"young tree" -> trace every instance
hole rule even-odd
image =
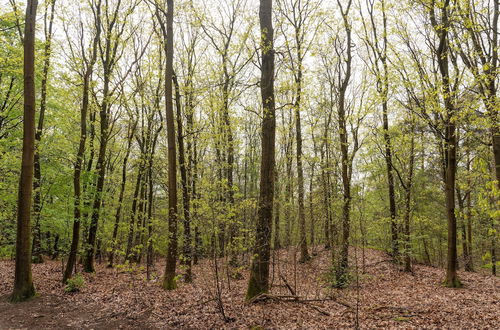
[[[499,54],[499,37],[498,32],[499,28],[500,6],[499,1],[495,0],[487,0],[482,3],[469,0],[457,1],[458,12],[460,16],[458,28],[462,31],[463,37],[457,40],[458,45],[457,50],[464,63],[468,70],[472,73],[482,100],[486,109],[486,114],[489,120],[489,129],[491,136],[491,140],[493,155],[493,160],[495,168],[494,172],[498,187],[500,187],[500,128],[498,88]],[[486,13],[480,15],[477,13]]]
[[[31,248],[30,244],[31,226],[31,212],[33,183],[34,161],[35,137],[35,55],[34,47],[35,43],[36,13],[38,4],[38,0],[28,0],[26,10],[24,36],[24,108],[22,162],[18,197],[17,226],[16,253],[14,287],[10,300],[14,302],[21,301],[31,298],[35,295],[35,288],[32,281],[31,262]]]
[[[70,47],[72,61],[78,61],[81,57],[83,60],[80,74],[83,79],[82,90],[82,97],[80,113],[80,135],[73,176],[74,201],[73,210],[73,230],[70,250],[63,277],[63,284],[71,277],[76,262],[80,237],[80,231],[82,218],[82,212],[83,204],[82,197],[81,176],[83,168],[83,160],[85,153],[87,137],[87,121],[90,99],[90,89],[94,65],[97,59],[97,47],[101,32],[101,26],[99,22],[101,10],[101,0],[91,3],[93,15],[92,17],[95,29],[94,34],[90,44],[91,46],[89,51],[81,42],[75,42],[75,45]],[[78,31],[79,35],[83,38],[84,32],[82,23]],[[68,39],[69,41],[69,32],[65,28]],[[78,50],[74,49],[80,45]]]
[[[262,133],[261,170],[257,225],[256,230],[256,238],[246,298],[251,299],[269,290],[269,266],[271,242],[271,234],[273,210],[274,181],[275,167],[275,143],[276,125],[275,110],[274,87],[274,50],[273,46],[274,34],[272,20],[272,0],[261,0],[259,10],[261,37],[260,41],[262,61],[261,68],[261,77],[260,84],[263,110]]]
[[[115,222],[113,228],[113,233],[111,245],[111,249],[108,262],[108,267],[114,267],[114,260],[115,252],[117,244],[118,229],[121,218],[122,211],[123,205],[124,194],[127,180],[127,166],[132,146],[133,139],[137,125],[137,120],[132,119],[132,120],[127,129],[127,139],[125,155],[123,159],[122,168],[122,176],[118,200],[118,204],[115,215]]]
[[[297,181],[298,189],[298,214],[299,222],[300,262],[307,262],[310,258],[307,245],[305,212],[304,201],[304,193],[303,148],[301,114],[301,110],[303,99],[303,63],[312,43],[307,38],[306,29],[309,29],[308,25],[315,24],[312,20],[318,7],[321,2],[314,3],[310,1],[283,0],[278,2],[280,13],[292,27],[293,32],[292,37],[289,41],[282,24],[282,33],[286,40],[285,43],[287,53],[289,57],[292,72],[294,80],[294,98],[293,107],[295,123],[296,145]]]
[[[98,101],[100,126],[99,135],[99,147],[96,168],[97,177],[90,224],[88,231],[87,244],[84,262],[84,270],[87,272],[94,272],[94,262],[97,237],[97,232],[102,204],[103,200],[106,171],[106,160],[111,132],[111,110],[113,103],[113,97],[117,90],[117,86],[113,86],[113,76],[116,70],[126,44],[131,35],[126,36],[127,19],[132,13],[138,4],[137,0],[125,5],[122,1],[118,1],[114,6],[110,6],[107,2],[103,9],[103,14],[96,23],[100,25],[104,36],[104,40],[100,39],[98,44],[99,56],[102,63],[102,78],[103,82],[101,99]],[[118,80],[117,85],[122,83]],[[121,80],[126,79],[122,76]]]
[[[379,0],[382,22],[382,29],[379,33],[379,26],[376,20],[379,15],[375,12],[375,0],[367,0],[367,8],[369,15],[369,26],[364,18],[362,20],[364,32],[364,40],[369,54],[370,69],[375,76],[376,84],[376,88],[382,109],[383,134],[385,146],[384,153],[384,157],[386,164],[387,179],[388,185],[389,208],[390,214],[392,255],[396,262],[399,254],[398,239],[398,234],[396,202],[394,180],[391,137],[389,133],[389,115],[388,111],[389,97],[389,73],[387,53],[388,47],[388,26],[385,0]],[[360,13],[363,18],[363,9],[360,9]]]
[[[41,177],[40,150],[39,150],[43,132],[44,120],[46,110],[48,77],[49,73],[51,56],[54,14],[55,12],[54,7],[57,0],[47,0],[44,16],[44,27],[45,41],[43,55],[43,69],[41,83],[40,108],[35,138],[34,171],[34,190],[33,209],[35,224],[34,223],[32,254],[34,263],[42,263],[43,261],[41,246],[41,218],[42,204]]]

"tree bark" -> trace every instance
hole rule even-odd
[[[274,87],[274,50],[273,46],[274,36],[272,21],[272,0],[260,0],[259,14],[261,35],[261,43],[262,60],[260,85],[263,109],[261,162],[260,189],[257,224],[256,229],[256,239],[254,247],[254,257],[252,262],[248,287],[246,296],[247,300],[251,299],[256,296],[269,290],[269,268],[271,241],[274,187],[275,161],[275,145],[276,125],[275,110]]]
[[[85,63],[86,67],[83,76],[82,103],[80,115],[80,134],[79,145],[74,166],[73,183],[74,192],[73,219],[73,229],[71,246],[63,277],[63,284],[71,277],[77,256],[80,237],[80,229],[82,216],[81,179],[81,174],[83,166],[83,159],[85,152],[85,148],[87,137],[87,115],[89,107],[89,96],[92,71],[97,58],[97,45],[100,37],[101,29],[100,24],[96,24],[96,33],[93,40],[92,51],[89,61]],[[96,7],[96,11],[95,18],[97,22],[100,11],[100,0]]]
[[[449,10],[450,0],[445,0],[440,9],[440,22],[436,20],[435,8],[431,8],[430,13],[431,22],[439,39],[439,44],[436,50],[436,59],[438,64],[442,82],[442,91],[445,109],[445,138],[444,142],[445,146],[446,163],[445,178],[446,205],[448,224],[448,243],[447,266],[446,278],[444,284],[449,287],[460,287],[461,285],[457,275],[457,234],[455,208],[455,193],[457,154],[457,149],[458,145],[456,136],[455,113],[453,98],[454,91],[451,89],[449,73],[449,51],[448,30],[450,25],[449,18]]]
[[[168,154],[168,235],[167,252],[165,272],[162,287],[167,290],[171,290],[176,288],[176,283],[175,278],[177,258],[177,185],[176,146],[173,101],[173,92],[172,88],[173,78],[173,54],[174,50],[173,43],[173,20],[174,4],[173,0],[167,0],[167,10],[166,12],[157,5],[156,8],[156,15],[160,24],[163,36],[163,45],[166,56],[165,79],[165,102]],[[160,14],[160,9],[166,17],[166,23],[163,19]]]
[[[42,209],[41,186],[41,169],[39,147],[41,141],[43,130],[46,107],[48,77],[50,65],[52,34],[54,14],[54,8],[56,0],[50,0],[50,15],[47,22],[47,16],[49,9],[49,4],[45,11],[44,21],[45,27],[45,37],[43,69],[42,75],[41,86],[40,111],[35,137],[34,171],[34,187],[33,212],[35,219],[35,224],[33,234],[33,239],[32,254],[34,263],[42,263],[43,261],[41,245],[41,213]]]
[[[183,124],[181,106],[181,100],[179,84],[177,80],[177,77],[174,72],[173,76],[173,80],[175,91],[177,126],[177,136],[179,152],[178,158],[179,160],[179,166],[181,177],[183,212],[184,219],[183,220],[184,232],[183,255],[183,263],[186,267],[185,280],[188,283],[192,282],[192,249],[191,226],[190,201],[190,194],[188,186],[189,185],[187,175],[187,166],[185,156],[184,145]]]
[[[410,150],[409,171],[408,176],[408,180],[405,186],[405,209],[404,228],[405,248],[404,265],[404,269],[407,273],[412,271],[411,258],[412,253],[411,248],[410,224],[411,218],[411,195],[413,184],[414,165],[415,159],[414,149],[415,149],[414,133],[412,129],[411,135]]]
[[[19,188],[18,203],[17,226],[14,290],[9,299],[14,302],[27,300],[35,295],[35,288],[32,281],[30,236],[31,234],[31,210],[33,183],[35,136],[35,55],[34,47],[35,39],[36,12],[38,4],[37,0],[28,0],[26,9],[24,39],[24,61],[23,65],[24,83],[24,101],[23,134],[22,162]]]
[[[133,138],[137,124],[137,120],[136,122],[132,123],[128,130],[127,139],[127,147],[125,155],[123,160],[122,171],[122,178],[121,182],[119,195],[118,200],[118,204],[115,215],[115,220],[113,230],[111,245],[111,249],[108,262],[108,267],[114,267],[114,260],[115,252],[117,245],[117,241],[118,229],[121,218],[125,188],[127,180],[127,168],[128,160],[130,155]]]
[[[345,73],[343,77],[339,77],[339,91],[337,108],[338,120],[338,124],[341,158],[341,173],[343,189],[342,226],[342,239],[339,264],[337,268],[336,277],[336,286],[343,287],[347,284],[348,280],[349,237],[350,235],[350,214],[351,192],[352,160],[353,157],[349,157],[349,145],[347,127],[346,108],[346,92],[351,78],[352,52],[351,26],[348,20],[348,14],[353,0],[349,0],[346,9],[343,8],[339,0],[336,1],[340,7],[343,19],[343,24],[346,35],[346,44]]]

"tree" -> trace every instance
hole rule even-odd
[[[261,0],[259,10],[261,37],[260,43],[262,60],[260,85],[263,110],[262,131],[262,138],[260,191],[258,209],[258,214],[256,232],[256,237],[248,287],[246,297],[249,300],[269,290],[269,265],[271,242],[271,234],[273,210],[274,181],[275,167],[275,133],[276,127],[275,110],[274,87],[274,46],[273,48],[274,34],[272,20],[272,0]]]
[[[16,257],[15,268],[14,289],[12,294],[10,300],[14,302],[21,301],[31,298],[35,295],[35,288],[32,281],[31,262],[31,248],[30,244],[31,226],[31,212],[33,183],[34,161],[35,137],[35,43],[36,13],[38,5],[38,0],[28,0],[26,9],[24,39],[24,64],[23,68],[24,76],[24,100],[23,133],[22,164],[19,187],[17,219]]]
[[[457,144],[456,130],[455,95],[456,91],[454,86],[450,83],[449,64],[450,48],[449,44],[450,10],[450,0],[445,0],[443,4],[438,5],[433,1],[429,12],[431,23],[439,40],[435,55],[441,77],[442,89],[442,95],[444,102],[445,112],[444,116],[445,134],[445,178],[446,204],[448,224],[448,249],[446,278],[444,284],[449,287],[460,287],[461,285],[457,275],[457,235],[455,205],[455,193],[457,154],[458,142]],[[439,22],[436,14],[436,6],[440,14],[439,17]]]
[[[71,277],[76,261],[79,246],[83,204],[82,197],[81,176],[83,168],[83,160],[86,148],[87,134],[87,119],[89,107],[90,89],[94,65],[97,59],[97,47],[101,32],[101,26],[99,22],[101,9],[101,0],[97,2],[91,2],[93,13],[93,21],[95,29],[95,34],[91,41],[92,46],[90,51],[86,50],[83,45],[78,50],[79,53],[72,53],[72,58],[75,62],[79,58],[83,58],[81,76],[83,77],[82,92],[82,98],[80,112],[80,134],[76,160],[74,165],[73,184],[74,195],[73,214],[73,230],[70,250],[63,278],[63,284]],[[79,33],[83,36],[84,32],[82,24]],[[69,40],[68,30],[66,28],[66,34]],[[70,50],[73,52],[74,48],[70,46]],[[80,44],[75,42],[75,47]]]
[[[124,195],[127,179],[127,166],[132,146],[133,139],[137,125],[137,120],[132,120],[127,129],[127,139],[125,155],[123,159],[122,172],[122,177],[120,186],[120,190],[118,200],[118,204],[115,215],[115,222],[113,228],[112,245],[111,250],[109,256],[108,267],[113,267],[114,263],[115,252],[117,244],[118,229],[121,217],[122,212]]]
[[[287,0],[278,2],[281,13],[293,28],[293,41],[286,40],[285,45],[290,60],[294,83],[295,92],[293,106],[295,125],[297,177],[298,193],[298,214],[299,222],[300,262],[307,262],[310,258],[307,245],[305,212],[304,201],[304,191],[303,150],[301,112],[302,100],[303,68],[303,62],[311,45],[306,38],[306,26],[311,23],[311,19],[321,2],[314,4],[310,1],[304,1]],[[284,32],[282,24],[282,32],[286,39],[288,35]]]
[[[34,191],[33,210],[35,221],[33,236],[33,263],[39,263],[43,262],[41,247],[41,215],[42,207],[41,176],[40,153],[40,142],[42,138],[47,99],[47,88],[50,65],[54,15],[54,7],[57,0],[50,0],[46,2],[44,18],[44,27],[45,41],[43,57],[43,68],[41,84],[40,109],[35,137],[34,172]]]
[[[383,134],[385,146],[384,153],[387,174],[388,190],[391,232],[392,257],[397,261],[399,252],[398,243],[398,236],[397,215],[393,169],[392,149],[391,138],[389,132],[388,106],[389,100],[389,74],[387,53],[388,45],[388,32],[386,8],[385,0],[379,0],[381,9],[382,19],[382,31],[378,33],[378,26],[376,22],[375,4],[375,0],[368,0],[367,3],[371,31],[368,30],[368,26],[365,19],[362,20],[365,35],[364,39],[370,58],[370,69],[375,76],[377,93],[379,94],[380,101],[382,108]],[[360,8],[360,13],[363,18],[363,10]]]
[[[339,144],[341,155],[341,171],[343,191],[342,222],[342,238],[340,258],[336,273],[336,284],[341,287],[346,285],[347,280],[350,227],[351,182],[352,176],[352,164],[355,153],[359,147],[357,137],[354,135],[354,149],[351,156],[349,151],[348,130],[346,109],[348,106],[346,100],[346,95],[352,72],[352,28],[349,19],[349,13],[353,0],[349,0],[345,9],[340,0],[336,0],[341,11],[344,31],[346,35],[345,44],[345,49],[342,49],[341,42],[337,40],[335,51],[340,60],[337,69],[338,78],[337,85],[338,101],[337,105]]]
[[[118,88],[112,86],[112,79],[120,58],[123,54],[122,50],[131,35],[124,35],[127,24],[127,19],[139,2],[132,2],[129,6],[124,8],[122,2],[118,1],[114,7],[108,5],[103,7],[103,21],[100,16],[96,24],[100,24],[105,40],[99,39],[98,47],[99,53],[98,55],[102,63],[102,78],[103,82],[102,91],[102,96],[100,102],[98,100],[100,126],[99,133],[99,137],[100,141],[96,166],[97,177],[90,224],[88,231],[87,244],[84,262],[84,270],[87,272],[94,272],[94,262],[97,237],[97,232],[103,198],[104,187],[106,172],[106,159],[108,147],[108,143],[111,135],[111,120],[110,115],[112,104],[112,98]],[[127,74],[120,79],[124,80]]]
[[[171,290],[176,288],[175,275],[177,259],[177,169],[175,129],[173,103],[173,93],[172,89],[173,77],[173,18],[174,4],[173,0],[167,0],[167,7],[166,11],[157,3],[155,7],[156,11],[155,13],[162,30],[164,51],[166,56],[165,77],[165,103],[168,152],[168,236],[167,256],[165,272],[163,283],[163,288],[167,290]]]
[[[499,103],[497,93],[498,89],[499,51],[498,30],[499,26],[500,8],[499,2],[495,0],[486,2],[482,4],[477,4],[473,1],[468,0],[464,1],[457,1],[458,12],[460,16],[459,27],[463,32],[463,37],[457,41],[460,44],[457,50],[464,64],[473,76],[485,107],[487,116],[489,120],[489,129],[491,136],[491,140],[495,170],[494,172],[498,187],[500,187],[500,143],[499,112],[498,107]],[[487,15],[479,17],[478,13],[486,12]]]

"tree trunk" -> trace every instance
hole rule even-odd
[[[280,189],[279,178],[278,180],[279,175],[277,169],[275,169],[275,195],[276,197],[274,201],[275,206],[274,217],[274,244],[273,249],[278,251],[281,247],[280,240]]]
[[[83,166],[83,159],[85,151],[85,146],[87,138],[87,115],[89,108],[89,92],[93,68],[97,58],[97,45],[100,37],[101,29],[100,25],[96,23],[96,33],[93,42],[92,52],[88,63],[85,63],[86,66],[83,78],[82,103],[80,117],[80,135],[78,151],[77,152],[73,178],[74,198],[73,213],[73,229],[71,246],[63,277],[63,284],[71,277],[76,261],[80,237],[80,228],[82,216],[81,179],[81,174]],[[96,8],[96,16],[100,15],[100,1]],[[92,155],[89,162],[90,171],[91,166]]]
[[[414,150],[414,133],[412,129],[411,135],[410,150],[409,171],[408,176],[408,180],[405,186],[405,209],[404,230],[405,246],[404,269],[407,273],[412,271],[411,260],[412,253],[411,248],[410,224],[411,218],[411,192],[413,185],[413,178],[415,157]]]
[[[126,183],[127,181],[127,165],[131,150],[132,142],[137,122],[134,122],[131,127],[129,127],[127,138],[127,147],[125,155],[123,160],[122,171],[122,178],[121,182],[117,209],[115,215],[115,220],[113,230],[111,245],[111,250],[109,256],[108,267],[114,267],[114,258],[115,252],[117,245],[117,238],[119,223],[121,219],[121,215],[123,206],[123,201]]]
[[[176,283],[175,279],[176,275],[177,251],[177,185],[176,146],[173,103],[172,97],[173,69],[173,54],[174,50],[173,43],[173,18],[174,4],[173,0],[167,0],[167,12],[162,11],[166,16],[166,24],[160,14],[158,4],[156,8],[156,15],[159,21],[163,36],[163,43],[166,56],[165,79],[165,102],[168,154],[168,236],[167,251],[165,273],[162,286],[167,290],[171,290],[176,288]]]
[[[455,208],[455,193],[457,153],[457,149],[458,145],[456,136],[455,113],[453,98],[454,91],[451,88],[449,73],[449,51],[448,30],[450,25],[449,18],[449,6],[450,0],[446,0],[439,9],[441,13],[440,22],[437,21],[435,14],[435,8],[431,8],[430,13],[431,22],[439,39],[439,44],[436,50],[436,59],[438,63],[442,82],[442,92],[445,108],[445,130],[444,149],[446,162],[445,175],[446,206],[448,223],[448,243],[447,266],[446,278],[444,284],[449,287],[457,287],[462,286],[457,275],[457,234]]]
[[[34,263],[42,263],[43,261],[41,246],[41,212],[42,208],[41,191],[41,169],[39,149],[43,131],[44,118],[46,109],[47,89],[48,76],[50,67],[51,48],[54,13],[54,8],[56,0],[50,0],[50,15],[47,23],[47,14],[49,6],[47,6],[44,17],[45,33],[44,57],[41,85],[40,109],[37,129],[35,135],[34,173],[34,187],[33,212],[35,219],[35,225],[33,233],[33,239],[32,254]]]
[[[26,10],[24,40],[24,62],[23,66],[24,74],[24,101],[23,134],[22,162],[18,201],[16,252],[14,286],[10,300],[14,302],[27,300],[35,295],[35,288],[32,281],[31,262],[31,252],[30,241],[31,229],[30,225],[33,182],[35,135],[35,55],[34,47],[35,39],[36,12],[38,4],[37,0],[28,0]]]
[[[302,158],[302,143],[301,120],[300,112],[301,98],[302,70],[302,65],[299,60],[298,71],[296,79],[297,91],[296,100],[294,105],[294,109],[296,130],[296,145],[297,151],[296,155],[297,167],[298,200],[299,237],[300,251],[299,263],[307,262],[310,258],[308,251],[306,232],[304,196],[304,180]],[[298,58],[301,59],[300,47],[300,43],[297,44],[298,52]]]
[[[190,194],[188,186],[187,170],[184,147],[183,123],[181,110],[180,89],[175,72],[173,75],[173,81],[175,89],[176,110],[177,122],[177,136],[179,152],[178,159],[179,157],[179,166],[181,178],[183,208],[184,222],[183,220],[184,232],[183,255],[183,265],[186,267],[185,280],[188,283],[192,282],[192,252],[191,225],[190,202]]]
[[[136,180],[134,191],[132,204],[130,217],[129,222],[129,228],[127,238],[127,244],[126,248],[125,259],[130,262],[132,259],[132,254],[134,233],[136,224],[136,220],[138,211],[137,211],[139,203],[140,195],[140,189],[142,185],[144,169],[143,160],[143,155],[141,155],[141,159]]]
[[[472,205],[471,196],[473,192],[469,191],[466,198],[467,202],[467,211],[466,215],[467,223],[466,225],[467,229],[466,240],[467,238],[467,252],[468,250],[467,258],[465,261],[465,271],[474,271],[473,263],[472,242]],[[470,159],[467,159],[467,171],[470,172]]]
[[[338,100],[338,107],[337,111],[338,115],[339,134],[341,158],[341,173],[343,188],[342,227],[342,239],[339,264],[337,269],[336,278],[336,285],[339,287],[344,287],[348,281],[349,235],[350,237],[350,214],[351,192],[352,158],[349,157],[349,146],[346,119],[346,103],[345,98],[351,75],[352,56],[351,29],[348,19],[348,14],[352,1],[349,0],[346,11],[341,6],[345,32],[346,32],[347,56],[345,60],[345,74],[343,78],[340,82]],[[341,7],[340,0],[336,1]]]
[[[314,168],[314,164],[312,165],[311,174],[309,188],[309,203],[310,223],[310,243],[313,247],[314,250],[315,238],[315,227],[314,229],[315,223],[314,215],[313,202],[313,188]]]
[[[275,163],[275,145],[276,125],[275,110],[274,87],[274,50],[273,45],[274,35],[272,23],[272,0],[260,0],[259,16],[260,20],[262,61],[260,86],[262,99],[263,110],[262,133],[261,167],[260,184],[260,192],[258,208],[258,214],[256,230],[256,239],[254,247],[254,256],[251,267],[250,276],[246,297],[249,300],[256,296],[269,290],[269,269],[273,207]]]

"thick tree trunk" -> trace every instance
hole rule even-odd
[[[24,40],[24,62],[23,66],[24,74],[24,102],[22,162],[19,189],[17,223],[16,252],[14,285],[14,289],[12,294],[10,300],[15,302],[29,299],[35,295],[35,288],[32,281],[30,236],[31,234],[31,212],[33,181],[33,170],[35,139],[35,55],[34,49],[35,39],[36,10],[39,3],[35,0],[28,0],[26,10]]]
[[[273,45],[274,35],[272,23],[272,0],[260,0],[260,6],[259,13],[261,33],[261,46],[262,56],[261,77],[260,84],[263,108],[261,165],[260,190],[256,231],[256,239],[254,247],[254,256],[252,263],[246,298],[251,299],[260,294],[269,291],[269,269],[273,207],[275,163],[275,145],[276,125],[275,110],[274,87],[274,50]]]
[[[159,21],[163,36],[164,48],[166,56],[165,81],[165,102],[168,154],[168,235],[167,251],[165,273],[162,286],[167,290],[171,290],[176,288],[176,283],[175,279],[176,275],[177,251],[177,185],[176,146],[173,101],[173,92],[172,87],[173,79],[173,54],[174,50],[173,43],[173,18],[174,4],[173,0],[167,0],[167,13],[163,12],[166,16],[166,24],[161,16],[159,7],[157,7],[156,15]]]
[[[339,287],[344,287],[348,281],[349,238],[350,234],[350,214],[351,192],[352,161],[354,154],[349,158],[349,147],[347,126],[346,119],[346,102],[345,98],[351,75],[352,56],[351,27],[348,18],[349,9],[353,1],[349,0],[346,11],[341,7],[345,32],[346,32],[347,56],[345,60],[345,74],[342,80],[340,81],[337,110],[341,158],[341,174],[343,189],[342,226],[342,239],[339,264],[337,268],[336,279],[336,285]],[[341,5],[340,0],[337,0],[338,4]]]
[[[451,88],[449,73],[449,49],[448,30],[450,25],[449,18],[449,8],[450,0],[446,0],[439,9],[440,13],[440,22],[437,21],[435,14],[435,8],[431,8],[430,13],[431,22],[439,39],[439,44],[436,50],[436,59],[438,63],[442,82],[442,93],[444,101],[445,111],[444,119],[445,129],[444,149],[445,157],[445,176],[446,206],[448,225],[448,243],[447,266],[446,278],[444,284],[449,287],[457,287],[462,286],[457,275],[457,234],[455,208],[455,193],[457,154],[457,149],[458,145],[456,136],[455,113],[454,105],[453,101],[454,97],[454,92]]]

